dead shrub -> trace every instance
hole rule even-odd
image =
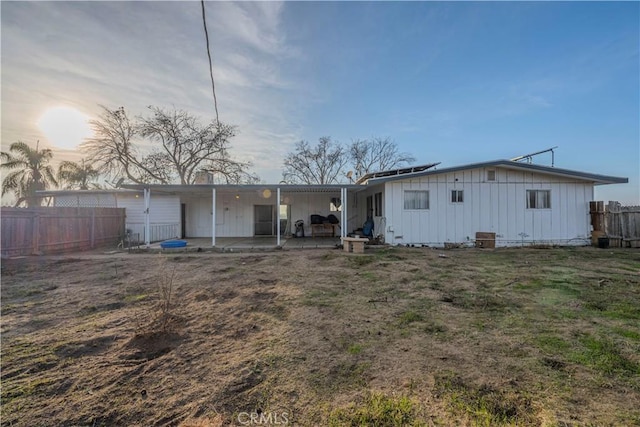
[[[177,310],[179,301],[175,294],[176,265],[169,267],[164,259],[161,259],[153,276],[157,284],[155,292],[155,300],[151,307],[145,307],[142,312],[135,316],[137,335],[145,335],[157,333],[164,334],[175,332],[175,328],[181,319],[177,314]]]

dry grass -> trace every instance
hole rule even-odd
[[[640,421],[640,253],[632,250],[564,249],[450,250],[445,258],[426,248],[383,248],[359,256],[325,249],[251,254],[95,255],[7,260],[2,264],[2,426],[78,425],[201,426],[239,425],[238,415],[286,416],[290,425],[639,425]]]

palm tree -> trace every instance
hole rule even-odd
[[[86,163],[83,158],[79,164],[71,161],[64,161],[59,165],[57,178],[60,183],[66,183],[65,188],[68,189],[74,189],[87,190],[90,188],[98,188],[99,185],[91,182],[101,174],[98,170],[94,169],[92,163]]]
[[[16,207],[24,202],[28,207],[41,205],[41,198],[36,196],[36,191],[45,190],[52,185],[57,187],[57,182],[54,176],[53,170],[49,163],[53,156],[52,150],[48,149],[39,150],[37,142],[35,150],[25,143],[19,141],[11,144],[8,152],[1,152],[0,157],[2,160],[1,169],[11,171],[4,179],[2,183],[2,195],[11,192],[15,194],[17,198]]]

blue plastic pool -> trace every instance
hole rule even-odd
[[[161,248],[178,248],[185,247],[188,243],[184,240],[169,240],[161,243]]]

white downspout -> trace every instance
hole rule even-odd
[[[281,245],[281,226],[280,205],[281,201],[280,203],[281,192],[280,187],[277,187],[277,197],[276,208],[277,230],[277,246],[280,247]]]
[[[150,248],[150,239],[151,235],[150,230],[150,188],[144,188],[144,199],[145,211],[144,209],[145,217],[145,244],[146,248]]]
[[[216,190],[214,187],[212,190],[212,247],[216,247]]]

